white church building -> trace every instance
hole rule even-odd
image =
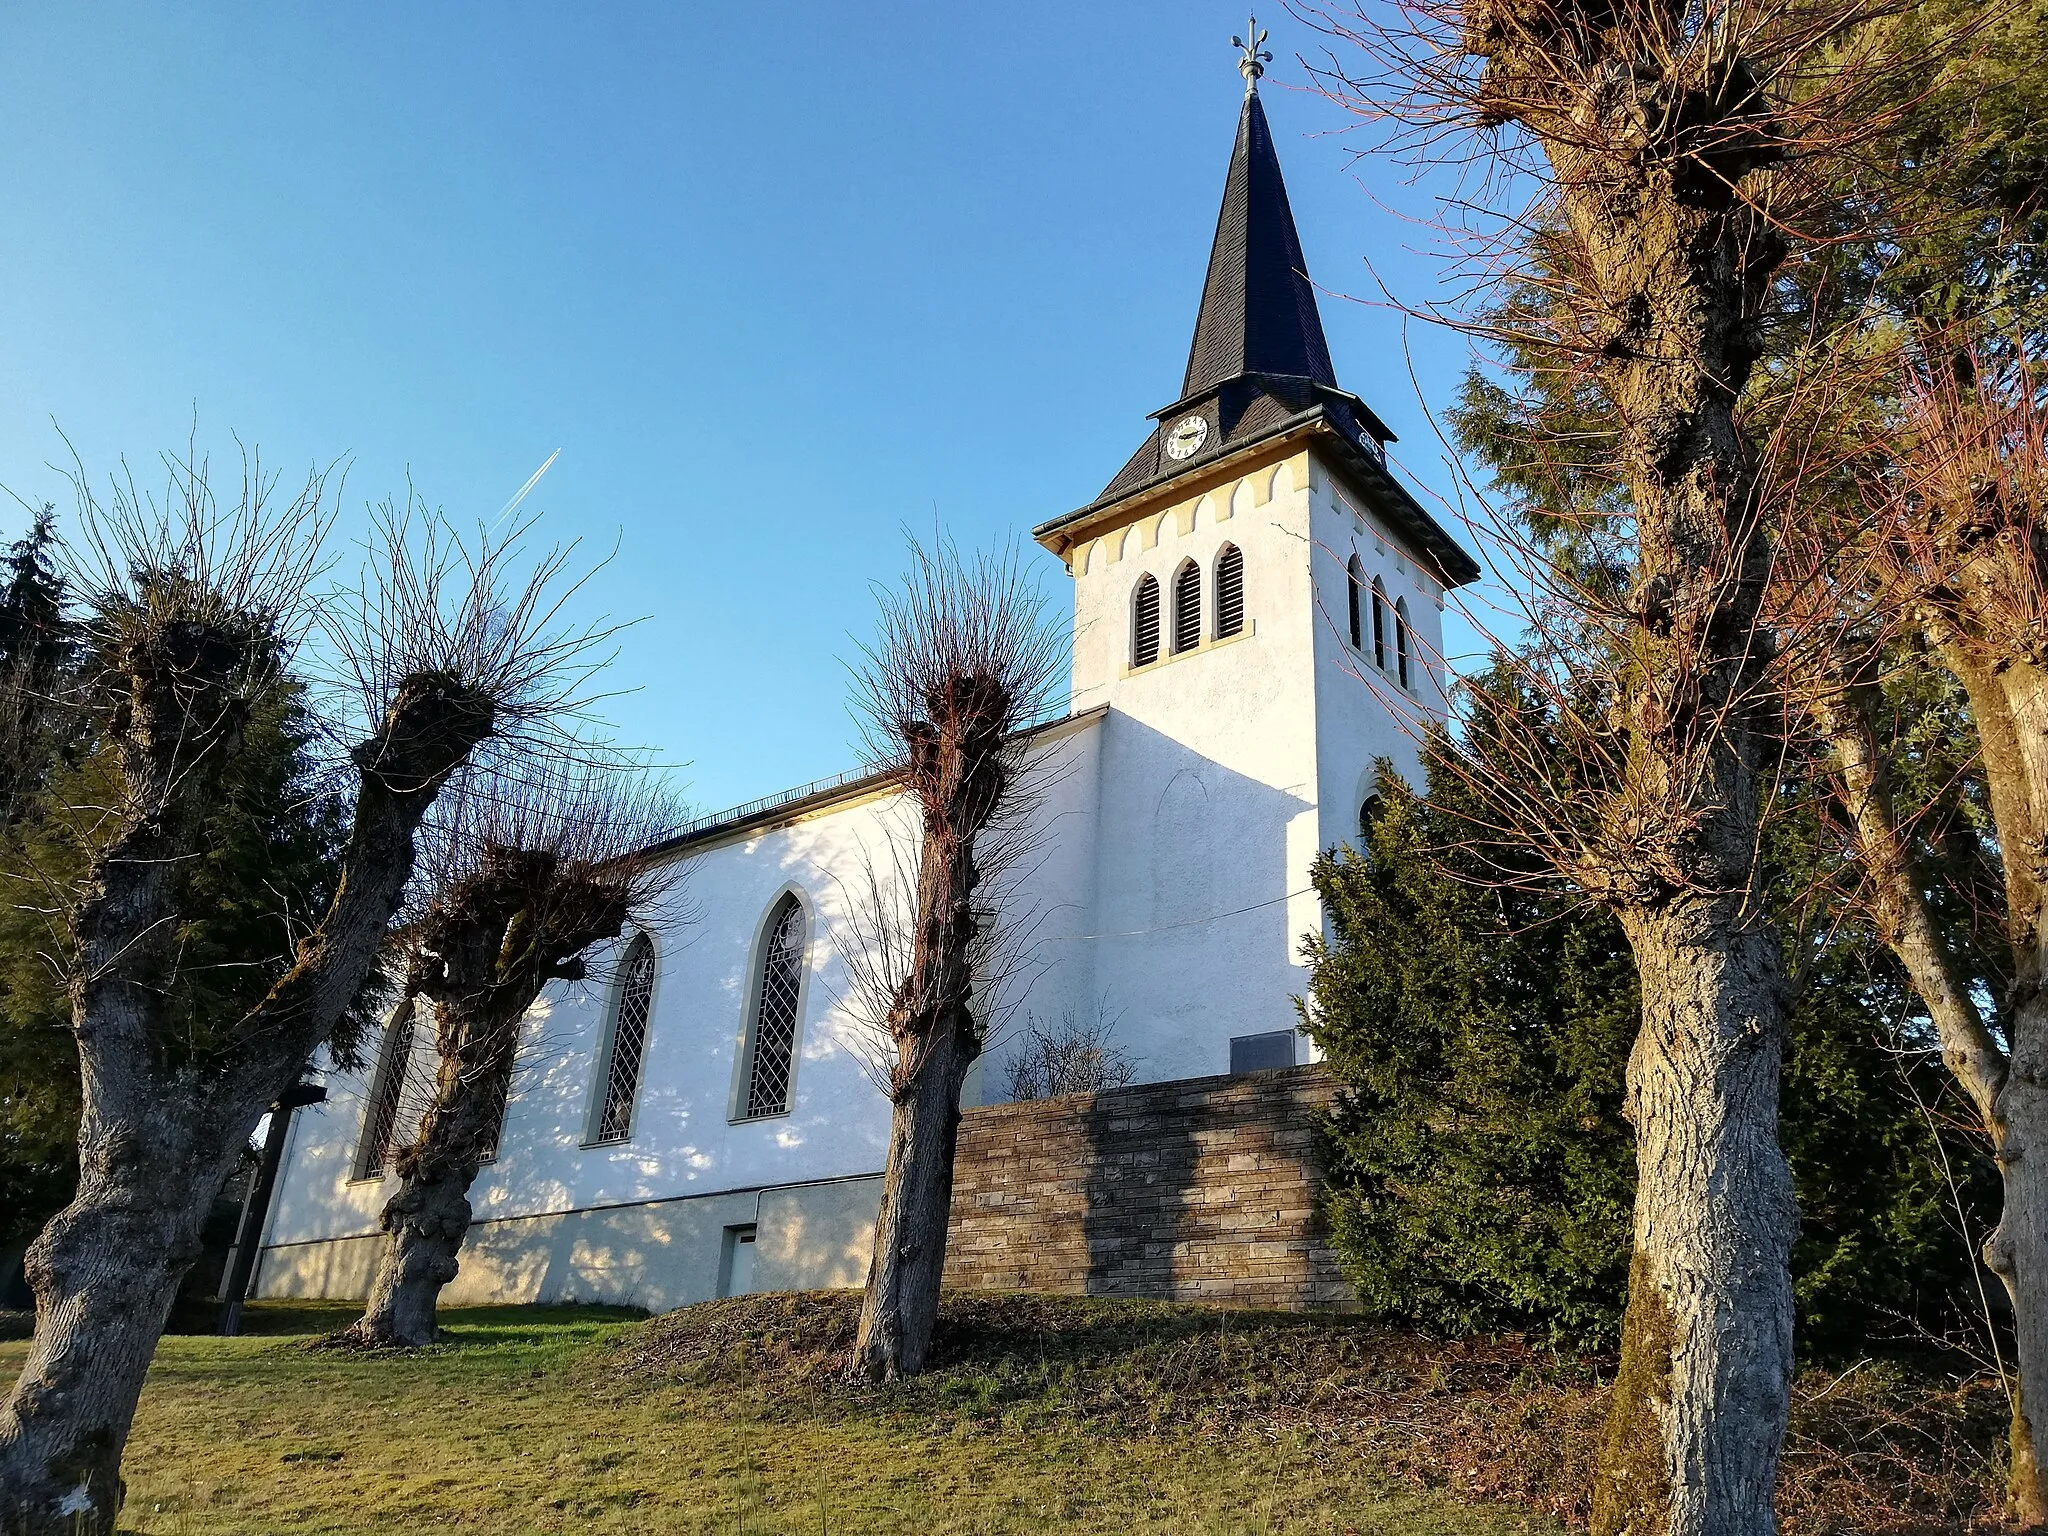
[[[1038,851],[1020,881],[1034,922],[1018,1018],[1111,1017],[1140,1084],[1291,1067],[1304,1057],[1291,999],[1307,985],[1299,944],[1323,922],[1308,870],[1318,851],[1355,837],[1377,757],[1414,770],[1416,725],[1445,711],[1440,620],[1445,590],[1476,578],[1478,567],[1389,471],[1382,422],[1337,381],[1255,81],[1245,96],[1183,384],[1100,495],[1031,531],[1073,583],[1073,648],[1068,712],[1035,730],[1029,751],[1057,755]],[[666,850],[688,866],[676,922],[630,934],[590,968],[602,983],[559,987],[534,1008],[496,1152],[470,1192],[476,1215],[449,1302],[594,1300],[663,1309],[741,1291],[857,1285],[865,1278],[890,1110],[862,1063],[872,1044],[856,1014],[847,957],[859,940],[852,904],[901,810],[887,779],[852,776],[771,796],[697,823]],[[432,1037],[387,1037],[368,1072],[328,1072],[326,1103],[298,1111],[263,1239],[258,1295],[363,1295],[377,1253],[390,1145],[404,1137],[431,1069]],[[1003,1098],[1005,1042],[998,1040],[965,1089],[969,1106]]]

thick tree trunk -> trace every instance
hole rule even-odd
[[[36,1300],[37,1326],[18,1384],[0,1419],[0,1528],[10,1536],[95,1536],[112,1531],[124,1495],[119,1465],[145,1375],[180,1283],[200,1250],[200,1219],[226,1179],[225,1158],[201,1164],[172,1147],[102,1144],[93,1148],[74,1200],[50,1222],[28,1251],[26,1267]]]
[[[1614,1406],[1606,1432],[1592,1528],[1600,1536],[1672,1531],[1762,1536],[1774,1529],[1773,1486],[1788,1402],[1793,1318],[1788,1262],[1798,1223],[1789,1172],[1776,1136],[1782,1026],[1780,959],[1773,934],[1703,899],[1657,913],[1623,913],[1642,983],[1645,1016],[1628,1067],[1626,1108],[1637,1134],[1638,1181],[1631,1280]]]
[[[436,1177],[406,1179],[385,1206],[379,1225],[387,1237],[362,1318],[348,1330],[347,1337],[360,1344],[382,1347],[420,1347],[433,1343],[437,1334],[437,1309],[440,1292],[459,1272],[459,1251],[473,1215],[466,1193],[478,1170],[473,1162],[465,1169],[444,1161]]]
[[[400,1186],[387,1202],[379,1222],[386,1239],[363,1315],[344,1335],[352,1342],[371,1347],[422,1347],[436,1341],[438,1296],[459,1271],[459,1253],[473,1215],[467,1194],[480,1170],[484,1149],[493,1143],[511,1079],[519,1019],[469,1031],[443,1007],[440,1027],[443,1049],[434,1100],[422,1118],[418,1138],[394,1158]]]
[[[962,1085],[976,1052],[971,1019],[960,1018],[937,1032],[910,1082],[895,1096],[885,1182],[852,1370],[860,1378],[881,1381],[922,1372],[937,1318],[950,1213]]]

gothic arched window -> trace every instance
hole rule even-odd
[[[1362,564],[1355,554],[1349,560],[1347,567],[1348,624],[1349,642],[1354,651],[1363,649],[1362,596],[1366,580]]]
[[[598,1081],[602,1092],[589,1139],[593,1145],[629,1141],[649,1029],[656,962],[652,940],[642,931],[631,940],[622,956],[612,998],[605,1045],[600,1057]]]
[[[352,1177],[363,1180],[381,1176],[391,1152],[413,1046],[414,1022],[412,1006],[403,1005],[394,1011],[381,1042]]]
[[[1409,657],[1410,633],[1407,604],[1404,596],[1395,603],[1395,643],[1399,685],[1406,690],[1410,685],[1410,661]]]
[[[1134,668],[1149,665],[1157,659],[1159,646],[1159,589],[1156,580],[1148,573],[1141,577],[1134,594],[1133,609],[1131,664]]]
[[[1384,589],[1379,579],[1375,578],[1372,584],[1371,599],[1374,664],[1383,671],[1387,668],[1386,615],[1386,601]]]
[[[1197,648],[1201,638],[1202,602],[1200,568],[1191,559],[1179,566],[1173,578],[1172,650],[1176,654]]]
[[[785,894],[771,912],[764,931],[746,1042],[744,1091],[739,1118],[748,1120],[788,1112],[800,1015],[806,944],[806,916],[802,902],[793,892]]]
[[[1242,552],[1235,544],[1226,544],[1219,555],[1216,568],[1216,616],[1215,633],[1218,639],[1238,635],[1244,626],[1244,562]]]

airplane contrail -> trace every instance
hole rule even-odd
[[[528,479],[507,503],[493,525],[494,529],[511,515],[536,486],[562,452],[558,447]]]

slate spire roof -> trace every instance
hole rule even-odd
[[[1480,568],[1387,470],[1384,448],[1395,437],[1360,398],[1339,387],[1266,115],[1256,88],[1259,69],[1246,69],[1247,82],[1181,393],[1176,401],[1152,414],[1153,428],[1136,454],[1089,505],[1034,529],[1034,538],[1062,555],[1088,525],[1130,499],[1208,471],[1220,461],[1272,440],[1314,437],[1385,523],[1454,586],[1476,578]]]
[[[1255,86],[1247,86],[1181,396],[1188,399],[1246,374],[1272,374],[1305,378],[1334,387],[1336,378],[1268,122]]]

